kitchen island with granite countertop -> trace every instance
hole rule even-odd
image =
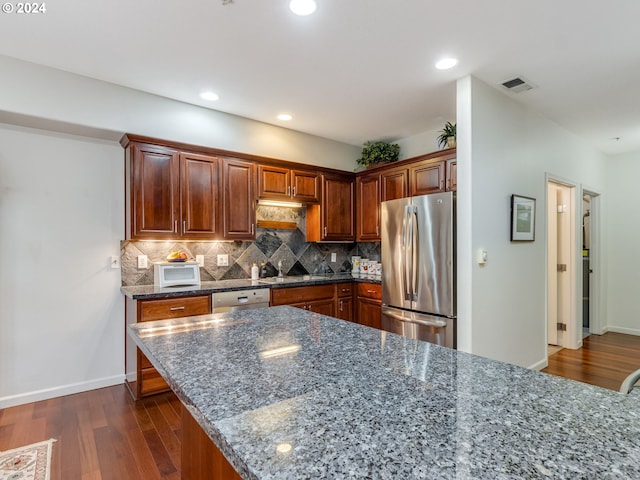
[[[640,478],[640,396],[619,393],[468,354],[294,308],[284,306],[131,325],[128,330],[183,403],[188,418],[194,419],[236,472],[244,479],[550,479],[603,479]],[[204,477],[183,461],[183,478],[230,478],[225,473],[215,474],[210,464]],[[183,454],[199,450],[188,442],[191,437],[183,439]]]

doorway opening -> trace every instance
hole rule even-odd
[[[582,336],[578,334],[578,329],[577,314],[577,279],[578,272],[577,251],[578,239],[576,235],[576,186],[549,179],[547,183],[547,300],[547,345],[565,348],[576,349],[580,347]]]

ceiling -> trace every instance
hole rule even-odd
[[[112,0],[105,2],[58,0],[46,5],[46,13],[26,15],[0,14],[0,54],[21,59],[358,146],[367,140],[393,140],[440,128],[448,120],[455,120],[455,81],[470,74],[497,88],[504,81],[521,75],[537,86],[531,91],[509,95],[569,130],[607,154],[640,150],[640,31],[640,1],[620,0],[613,2],[574,0],[540,0],[525,2],[510,0],[452,0],[444,3],[431,0],[319,0],[316,14],[301,18],[288,11],[288,0],[235,0],[225,5],[222,0],[161,1],[153,0]],[[437,71],[433,64],[443,56],[456,56],[460,63],[451,70]],[[212,104],[199,98],[200,91],[214,90],[221,98]],[[275,118],[281,112],[291,113],[295,119],[286,123]]]

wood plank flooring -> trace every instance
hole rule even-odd
[[[53,448],[51,480],[179,480],[181,442],[180,403],[172,393],[162,394],[136,402],[132,400],[124,385],[111,387],[0,410],[0,451],[14,448],[52,438],[57,440]],[[549,365],[544,371],[556,375],[616,390],[627,375],[640,367],[640,337],[613,333],[600,336],[593,335],[585,339],[583,348],[577,351],[565,349],[549,357]]]
[[[640,336],[636,336],[610,332],[603,335],[591,335],[583,340],[583,347],[577,350],[563,349],[548,357],[548,367],[541,371],[548,373],[599,386],[617,391],[627,375],[640,368]]]
[[[181,426],[180,420],[181,406],[179,400],[171,392],[136,402],[132,400],[124,385],[105,388],[0,410],[0,451],[6,450],[52,438],[56,438],[52,451],[51,480],[180,480]]]

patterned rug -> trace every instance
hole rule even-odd
[[[42,442],[30,445],[7,451],[0,452],[0,480],[49,480],[50,476],[50,465],[52,444],[55,440],[52,439]]]

